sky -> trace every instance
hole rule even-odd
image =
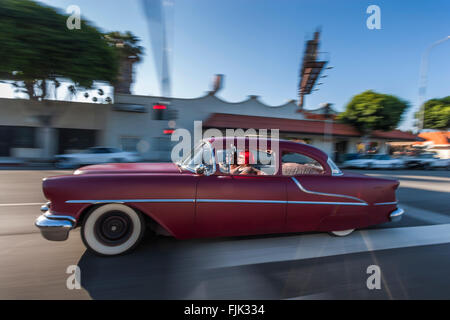
[[[409,102],[412,108],[402,125],[401,129],[410,129],[413,125],[411,114],[418,106],[418,93],[421,58],[426,48],[433,43],[450,35],[450,0],[370,0],[314,0],[164,0],[169,4],[173,1],[168,22],[171,52],[170,71],[172,82],[172,93],[173,97],[190,98],[203,96],[211,87],[214,74],[225,74],[225,87],[218,95],[227,101],[236,102],[244,100],[250,95],[259,95],[261,101],[270,105],[280,105],[297,98],[300,65],[305,42],[319,26],[323,32],[320,51],[326,52],[333,69],[327,70],[318,91],[306,97],[306,108],[313,109],[326,102],[334,104],[335,109],[342,112],[352,96],[369,89],[384,93],[393,94]],[[104,31],[131,31],[141,39],[146,52],[144,59],[136,68],[136,81],[132,92],[141,95],[159,95],[160,91],[152,55],[149,29],[139,0],[42,0],[41,2],[64,10],[71,5],[79,5],[83,17]],[[450,40],[433,49],[430,54],[427,98],[450,96]],[[378,5],[381,10],[381,30],[369,30],[366,23],[370,15],[366,11],[370,5]]]

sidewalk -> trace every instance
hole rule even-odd
[[[49,162],[37,161],[27,161],[20,159],[16,158],[4,157],[0,157],[0,170],[6,170],[31,169],[53,169],[55,168],[53,164]]]

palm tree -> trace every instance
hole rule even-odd
[[[117,80],[114,84],[115,93],[122,93],[131,94],[131,86],[133,82],[133,65],[141,61],[144,53],[144,48],[139,45],[140,39],[132,34],[132,33],[128,31],[124,33],[118,32],[112,32],[105,34],[105,37],[110,44],[116,48],[119,56],[120,65],[119,68],[119,75]]]

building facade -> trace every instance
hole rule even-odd
[[[45,160],[52,159],[55,154],[78,151],[99,143],[103,143],[109,105],[72,102],[54,101],[37,102],[20,99],[0,99],[0,158],[15,158],[27,160]]]
[[[201,121],[204,130],[215,128],[225,132],[226,129],[279,129],[280,138],[305,142],[321,149],[337,160],[342,160],[343,154],[360,152],[361,142],[381,153],[388,152],[387,143],[393,141],[416,141],[416,136],[401,131],[385,132],[374,132],[371,137],[363,137],[354,127],[334,121],[336,112],[327,107],[299,112],[295,100],[279,106],[270,106],[261,102],[257,96],[250,96],[245,101],[233,103],[222,100],[213,92],[208,92],[202,97],[190,99],[122,94],[116,94],[114,104],[99,104],[55,101],[33,102],[28,100],[8,99],[0,99],[0,158],[10,157],[24,159],[50,159],[56,154],[78,152],[92,146],[102,146],[117,147],[127,151],[138,151],[146,161],[170,161],[172,147],[178,142],[171,142],[171,134],[173,130],[181,128],[189,130],[193,136],[194,122]]]

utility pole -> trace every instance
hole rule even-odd
[[[330,157],[331,158],[333,158],[334,150],[335,152],[335,147],[333,144],[333,120],[334,122],[331,106],[334,104],[328,103],[323,103],[321,107],[325,108],[324,114],[325,120],[324,137],[324,141],[325,143],[329,142],[331,146]]]
[[[428,77],[428,62],[430,54],[432,49],[438,45],[443,43],[448,40],[450,40],[450,35],[445,38],[437,41],[427,48],[424,53],[422,58],[420,78],[419,99],[419,115],[420,115],[419,119],[418,128],[419,132],[424,129],[425,113],[425,108],[424,103],[425,105],[427,87]]]

